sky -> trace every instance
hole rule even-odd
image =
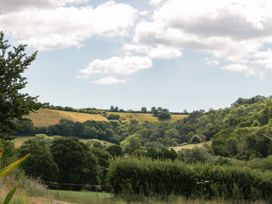
[[[272,0],[266,0],[150,0],[0,0],[0,29],[5,33],[6,37],[12,45],[23,44],[28,44],[28,53],[38,50],[37,58],[29,68],[25,74],[28,80],[28,85],[24,91],[34,96],[39,95],[39,102],[48,102],[54,105],[69,106],[77,108],[89,107],[102,108],[108,108],[112,105],[125,109],[139,110],[143,106],[148,108],[161,106],[172,111],[194,110],[223,108],[228,106],[240,97],[249,98],[257,95],[272,96]]]

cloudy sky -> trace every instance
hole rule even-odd
[[[251,97],[259,94],[267,96],[272,95],[272,0],[266,0],[150,0],[117,0],[113,1],[95,0],[0,0],[0,29],[13,44],[23,43],[29,45],[29,52],[39,50],[38,57],[26,73],[29,83],[26,91],[34,95],[39,95],[40,102],[49,102],[56,105],[79,107],[88,107],[107,108],[111,105],[116,105],[125,109],[139,109],[143,106],[162,106],[174,111],[216,108],[228,106],[239,97]]]

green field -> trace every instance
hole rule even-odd
[[[84,204],[121,204],[130,203],[114,197],[111,194],[107,193],[100,193],[85,191],[76,191],[54,190],[49,190],[50,194],[54,196],[52,197],[57,200],[64,201],[69,203]],[[210,204],[234,204],[232,203],[241,204],[264,204],[264,202],[258,201],[254,202],[244,201],[235,202],[235,201],[210,200],[187,200],[183,198],[177,197],[179,198],[173,198],[169,200],[165,201],[160,201],[151,198],[144,202],[130,202],[132,203],[136,203],[157,204]]]
[[[210,140],[209,142],[204,142],[197,144],[189,144],[181,145],[173,147],[170,147],[173,149],[177,152],[183,150],[191,149],[195,148],[199,148],[207,146],[210,146],[211,144]]]
[[[99,193],[87,191],[75,191],[57,190],[49,190],[50,194],[57,200],[65,201],[70,203],[87,204],[103,204],[101,203],[110,204],[123,204],[126,203],[120,200],[117,200],[112,197],[111,194],[107,193]]]
[[[18,148],[26,141],[30,139],[36,137],[34,136],[25,136],[23,137],[18,137],[12,140],[13,144],[14,143],[16,148]],[[95,139],[80,139],[80,141],[82,141],[84,143],[95,142],[99,142],[106,146],[108,146],[112,144],[112,143],[106,141]],[[49,137],[48,135],[48,138],[55,138],[53,137]]]

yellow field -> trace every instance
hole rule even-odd
[[[34,113],[30,113],[27,117],[26,115],[25,118],[32,120],[35,127],[46,127],[50,125],[53,125],[58,124],[61,119],[65,119],[74,121],[83,122],[88,121],[86,120],[103,121],[107,121],[107,118],[103,116],[100,114],[93,114],[74,112],[58,110],[44,109],[40,109]],[[159,122],[158,119],[151,114],[149,113],[128,113],[106,112],[109,114],[116,114],[120,115],[123,120],[132,120],[134,119],[142,122],[146,121],[151,122]],[[175,121],[187,117],[187,115],[174,115],[174,113],[171,117],[171,121]]]
[[[126,113],[118,112],[120,113],[114,112],[109,112],[109,114],[116,114],[120,115],[122,119],[127,120],[129,120],[136,119],[136,120],[144,122],[144,121],[153,122],[159,122],[159,120],[151,114],[149,113]],[[187,115],[179,115],[175,114],[177,115],[171,115],[171,121],[175,121],[187,117]]]
[[[92,114],[73,112],[63,111],[59,110],[43,109],[39,109],[39,110],[24,117],[33,121],[34,125],[34,126],[39,127],[46,127],[46,126],[58,124],[61,119],[66,119],[74,121],[83,122],[88,121],[86,120],[104,121],[108,120],[103,116],[99,114]]]
[[[210,140],[209,142],[205,142],[197,144],[187,144],[174,147],[170,147],[173,149],[177,152],[183,150],[185,150],[190,149],[203,147],[207,145],[208,146],[212,145],[211,144]]]

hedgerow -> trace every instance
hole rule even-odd
[[[247,168],[239,167],[222,166],[207,164],[200,164],[190,165],[175,161],[167,161],[155,160],[144,158],[117,158],[110,164],[108,175],[108,180],[109,184],[112,188],[114,194],[118,196],[154,196],[162,198],[166,198],[170,196],[182,196],[188,198],[204,198],[209,199],[214,198],[233,199],[256,200],[272,200],[272,173],[264,173]]]

